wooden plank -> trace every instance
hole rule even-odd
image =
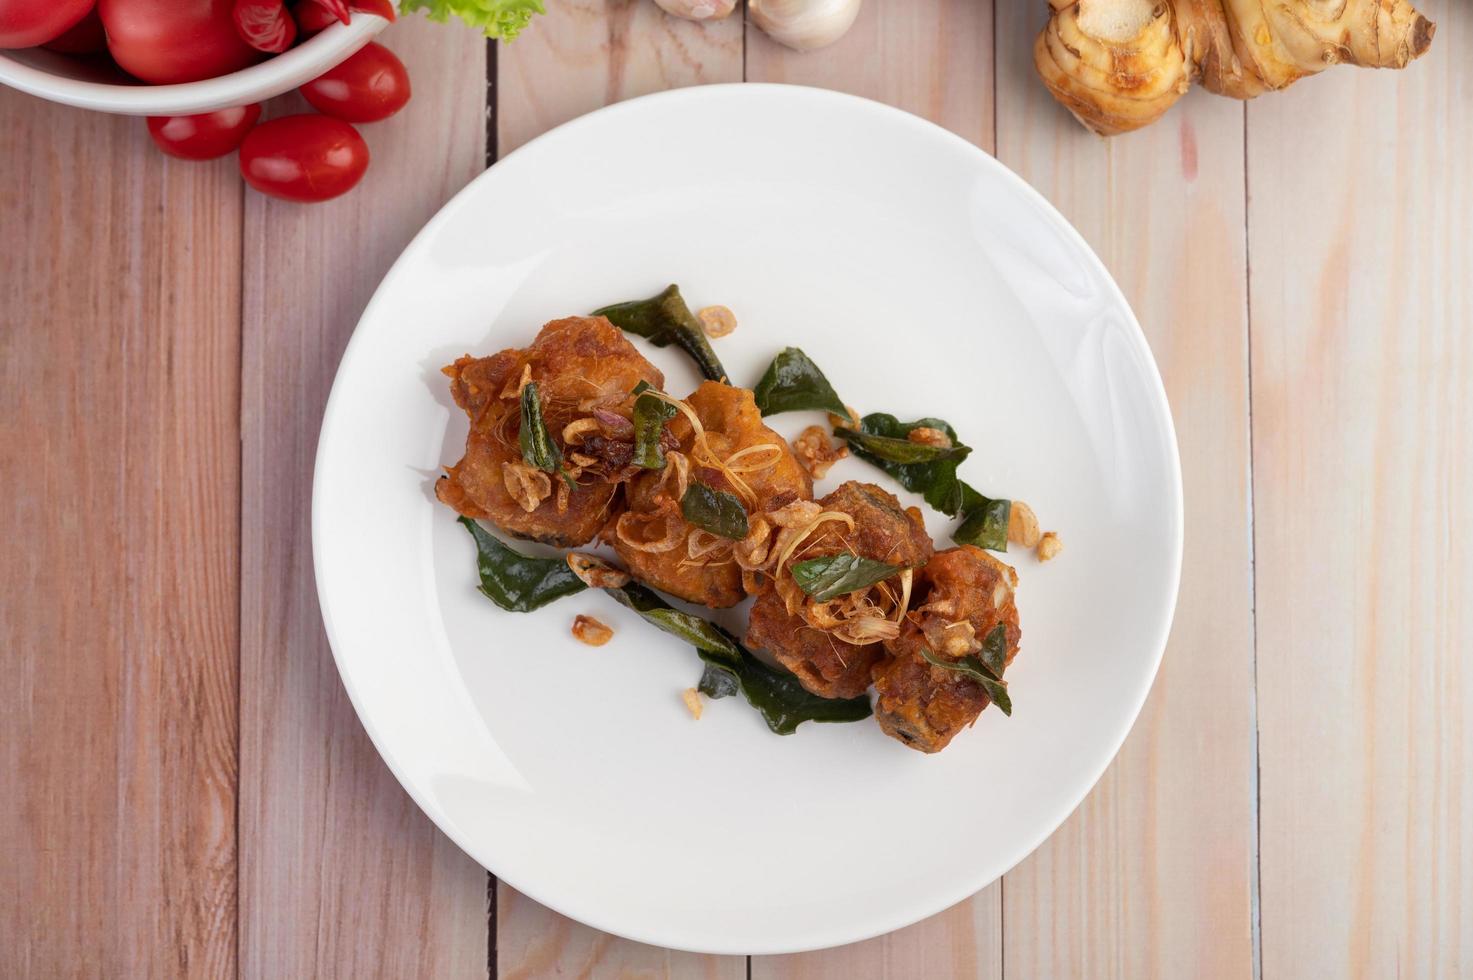
[[[871,98],[930,119],[991,152],[994,136],[993,4],[984,0],[935,0],[925,3],[899,3],[871,0],[863,5],[852,29],[833,45],[813,52],[797,53],[775,42],[753,26],[748,27],[746,80],[813,85]]]
[[[1149,701],[1119,757],[1087,801],[1037,853],[1004,878],[1005,963],[1018,976],[1165,977],[1247,977],[1253,972],[1253,919],[1255,786],[1246,293],[1242,106],[1196,92],[1152,128],[1106,141],[1088,134],[1054,103],[1034,74],[1031,46],[1046,13],[1038,4],[998,5],[998,157],[1042,191],[1082,231],[1121,285],[1146,331],[1171,399],[1181,452],[1186,506],[1186,554],[1172,639]]]
[[[649,0],[557,0],[517,41],[499,46],[496,94],[497,106],[498,153],[503,155],[555,126],[600,107],[640,95],[702,83],[740,81],[742,77],[743,34],[740,16],[699,24],[668,16]]]
[[[1439,24],[1431,52],[1402,73],[1335,71],[1251,104],[1248,115],[1259,686],[1262,775],[1262,975],[1451,978],[1473,975],[1473,671],[1473,539],[1460,524],[1473,492],[1473,188],[1467,163],[1473,156],[1473,89],[1465,69],[1473,54],[1473,8],[1434,0],[1421,6]]]
[[[698,24],[669,17],[648,0],[560,0],[514,43],[499,45],[496,83],[498,152],[504,155],[547,129],[602,106],[639,95],[699,83],[741,81],[744,38],[740,18]],[[612,937],[561,916],[502,884],[497,884],[497,961],[501,978],[652,976],[740,979],[746,976],[746,958],[698,956],[676,953]]]
[[[852,30],[830,47],[807,53],[796,53],[772,41],[754,27],[748,27],[747,80],[819,85],[872,98],[926,117],[991,151],[994,133],[992,4],[975,0],[940,0],[927,4],[865,3]],[[836,949],[788,956],[752,958],[752,978],[814,980],[859,977],[1002,977],[1002,890],[996,884],[930,920],[876,939]]]
[[[473,32],[412,17],[391,29],[384,40],[407,64],[415,89],[412,103],[394,119],[362,128],[373,158],[365,181],[349,195],[325,204],[298,206],[249,193],[246,200],[244,269],[241,782],[241,972],[245,977],[384,976],[484,977],[489,959],[486,874],[433,827],[381,763],[344,694],[323,634],[312,575],[309,518],[312,469],[321,414],[342,349],[364,305],[393,259],[441,204],[484,167],[485,44]]]
[[[742,980],[747,977],[745,956],[711,956],[675,951],[634,942],[592,929],[553,911],[499,882],[497,888],[497,959],[499,980],[537,980],[550,977],[605,978],[662,978],[682,980]]]
[[[152,147],[141,121],[66,109],[0,88],[0,413],[0,478],[6,558],[0,576],[0,873],[0,976],[231,976],[235,967],[237,667],[239,268],[241,213],[239,180],[228,162],[193,165],[165,158]]]

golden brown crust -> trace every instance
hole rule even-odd
[[[683,518],[672,484],[664,472],[644,471],[627,484],[628,515],[625,533],[639,533],[642,540],[659,540],[665,533],[678,540],[676,547],[661,551],[640,550],[616,533],[611,538],[618,555],[636,578],[655,588],[692,602],[718,608],[731,607],[745,597],[740,566],[730,556],[730,548],[719,547],[713,555],[692,555],[689,545],[693,529]],[[764,424],[751,391],[707,380],[685,400],[706,431],[711,448],[724,459],[757,446],[775,446],[771,463],[738,474],[755,494],[755,506],[747,508],[752,516],[813,495],[811,480],[781,436]],[[694,431],[684,415],[677,415],[668,426],[686,460],[693,459]],[[688,477],[729,493],[734,490],[724,475],[711,467],[692,464]]]
[[[1022,636],[1015,602],[1016,572],[977,547],[963,546],[937,552],[918,576],[917,603],[898,638],[885,644],[893,658],[878,663],[873,676],[878,696],[874,714],[882,729],[908,746],[927,753],[941,751],[959,731],[972,724],[991,700],[981,685],[963,675],[928,663],[921,654],[922,646],[941,658],[953,660],[976,653],[986,635],[1000,623],[1006,626],[1008,664],[1016,656]]]
[[[529,348],[505,350],[486,358],[461,357],[446,369],[454,399],[472,421],[464,457],[435,485],[438,499],[465,515],[489,520],[509,534],[562,547],[578,546],[590,540],[610,517],[616,505],[617,484],[626,477],[627,445],[610,439],[584,448],[592,461],[585,469],[572,461],[580,446],[569,447],[563,440],[562,432],[569,423],[603,409],[627,417],[629,393],[641,380],[659,388],[664,376],[635,349],[619,330],[602,317],[571,317],[546,323]],[[569,490],[559,477],[552,480],[552,492],[529,512],[508,490],[504,467],[521,461],[519,389],[523,378],[537,382],[546,425],[575,478],[577,488]]]
[[[806,689],[822,697],[845,698],[860,695],[868,686],[873,667],[887,655],[879,642],[860,645],[849,643],[813,626],[797,607],[790,611],[788,599],[796,587],[786,566],[778,574],[786,577],[779,588],[760,595],[752,609],[747,638],[752,645],[765,649],[800,680]],[[854,521],[853,529],[840,522],[825,523],[792,554],[791,562],[849,552],[909,569],[924,564],[934,549],[918,514],[902,509],[897,498],[876,485],[849,481],[816,503],[822,511],[848,514]]]
[[[772,590],[757,597],[751,611],[746,639],[749,645],[770,651],[778,661],[795,675],[807,690],[822,697],[849,698],[858,696],[868,688],[873,667],[887,655],[879,642],[857,647],[811,627],[799,615],[789,615],[782,599]]]

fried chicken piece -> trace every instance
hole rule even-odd
[[[666,427],[678,445],[667,457],[666,470],[639,472],[627,485],[628,508],[609,535],[620,558],[636,578],[657,589],[692,602],[719,608],[732,606],[745,597],[740,567],[733,558],[733,543],[692,526],[684,519],[679,502],[692,480],[741,497],[729,474],[714,466],[697,445],[695,429],[683,414],[677,414]],[[812,498],[812,481],[783,438],[764,424],[751,391],[707,380],[685,400],[704,428],[706,447],[750,490],[750,500],[743,501],[750,518],[794,501]]]
[[[805,689],[822,697],[849,698],[862,694],[869,686],[872,669],[886,654],[880,642],[857,646],[808,625],[798,614],[788,614],[783,599],[774,591],[768,591],[758,596],[752,607],[745,639],[748,645],[767,650],[785,667],[796,676]]]
[[[760,595],[752,608],[746,641],[768,651],[812,693],[829,698],[847,698],[861,695],[869,685],[873,668],[888,655],[879,641],[862,644],[850,643],[815,625],[821,609],[801,593],[787,568],[794,562],[848,552],[908,569],[925,564],[934,548],[918,512],[903,510],[895,496],[874,485],[849,481],[816,503],[822,511],[846,513],[855,521],[852,531],[843,522],[829,521],[817,526],[812,535],[800,544],[780,571],[779,587]],[[902,591],[893,578],[881,584],[891,597]]]
[[[617,328],[601,317],[571,317],[546,323],[529,348],[505,350],[486,358],[462,357],[444,370],[450,379],[452,396],[471,421],[464,457],[436,483],[436,497],[463,515],[490,520],[508,534],[569,548],[588,542],[607,521],[614,507],[618,484],[632,474],[631,390],[642,380],[659,389],[664,375],[644,358]],[[523,467],[520,446],[520,390],[525,381],[537,382],[546,427],[563,455],[565,467],[577,488],[569,488],[558,474],[531,474]],[[573,422],[576,443],[568,443],[565,433]]]
[[[1014,569],[976,547],[962,546],[937,552],[917,577],[916,602],[898,638],[885,644],[892,657],[875,667],[874,681],[878,696],[874,714],[883,731],[910,747],[929,754],[942,750],[960,730],[970,726],[991,701],[981,684],[960,673],[929,664],[920,653],[924,646],[940,659],[953,660],[978,653],[986,636],[1000,623],[1006,626],[1007,649],[1006,662],[1010,664],[1018,652],[1021,636],[1015,593],[1017,578]]]

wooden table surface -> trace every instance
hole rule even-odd
[[[1031,42],[1045,15],[1042,0],[872,0],[838,46],[803,56],[778,47],[736,17],[703,27],[666,18],[649,0],[547,0],[551,12],[513,45],[489,45],[467,30],[411,18],[384,36],[411,68],[416,98],[398,118],[366,128],[374,164],[356,192],[323,206],[289,205],[243,191],[233,159],[192,165],[154,153],[140,121],[85,113],[0,90],[0,492],[6,556],[0,573],[0,976],[9,977],[878,977],[1471,977],[1473,969],[1473,536],[1460,527],[1473,498],[1473,15],[1466,0],[1425,0],[1439,26],[1431,54],[1402,73],[1338,69],[1247,105],[1195,92],[1154,127],[1106,142],[1086,134],[1054,103],[1032,74]],[[1184,468],[1188,537],[1180,601],[1164,666],[1133,735],[1089,799],[1037,853],[976,897],[912,928],[840,950],[750,959],[672,953],[596,933],[499,886],[425,819],[377,757],[344,696],[324,638],[312,578],[307,507],[319,417],[342,349],[377,281],[424,220],[492,161],[546,129],[606,103],[668,87],[746,79],[806,83],[861,93],[931,118],[991,152],[1049,197],[1098,250],[1143,321],[1172,399]]]

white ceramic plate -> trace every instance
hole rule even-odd
[[[603,930],[662,946],[723,953],[775,953],[847,943],[905,926],[958,902],[1001,875],[1044,840],[1084,797],[1124,740],[1156,672],[1174,607],[1183,538],[1180,475],[1167,399],[1138,324],[1098,259],[1046,201],[988,155],[929,123],[875,103],[813,89],[748,85],[689,89],[623,103],[561,127],[508,157],[452,200],[403,253],[365,312],[340,367],[323,424],[313,494],[314,551],[321,606],[344,683],[377,747],[412,797],[453,840],[504,881],[548,906]],[[674,280],[694,305],[729,304],[741,325],[716,347],[732,377],[751,385],[782,345],[801,345],[860,410],[947,417],[975,449],[962,474],[987,492],[1028,500],[1068,549],[1048,567],[1016,554],[1024,642],[1009,676],[1014,716],[989,710],[942,754],[926,757],[884,736],[875,724],[805,725],[792,737],[775,737],[739,698],[713,702],[696,723],[680,701],[702,670],[692,651],[597,593],[581,593],[529,615],[506,614],[478,595],[471,539],[431,492],[437,472],[460,457],[466,428],[438,369],[458,355],[526,345],[545,320],[652,293]],[[577,612],[594,613],[618,631],[603,649],[578,645],[567,629]],[[643,347],[679,393],[698,380],[678,350]],[[819,485],[822,492],[846,479],[887,479],[850,459]],[[798,414],[773,419],[788,436],[817,419]]]

